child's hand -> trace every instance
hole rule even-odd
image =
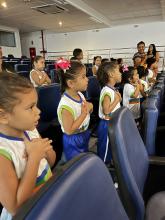
[[[122,100],[122,98],[120,93],[119,92],[115,92],[115,97],[120,103]]]
[[[50,150],[51,149],[52,149],[51,143],[53,142],[47,138],[41,139],[43,138],[37,138],[30,141],[26,140],[24,140],[24,142],[26,147],[26,151],[28,159],[29,157],[33,157],[32,158],[39,161],[46,156],[46,152]]]
[[[87,104],[86,100],[83,100],[81,107],[81,114],[83,115],[87,115],[89,112],[88,108],[88,104]]]

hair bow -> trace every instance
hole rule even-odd
[[[124,64],[122,68],[122,71],[125,72],[129,71],[128,66],[129,65]]]
[[[64,73],[68,68],[69,70],[70,65],[71,66],[69,61],[64,59],[65,58],[61,58],[56,62],[55,66],[56,64],[56,69],[60,68],[64,70]]]

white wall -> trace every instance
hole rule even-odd
[[[155,23],[141,24],[136,28],[132,25],[114,27],[101,29],[97,32],[93,30],[65,33],[58,33],[48,32],[48,31],[44,33],[45,39],[45,46],[48,52],[67,51],[71,51],[77,47],[81,48],[85,50],[112,48],[135,47],[138,42],[142,40],[146,43],[147,47],[150,43],[154,43],[157,45],[161,46],[165,45],[165,22],[159,22]],[[25,34],[21,36],[22,48],[24,54],[29,56],[28,49],[31,45],[31,41],[33,41],[38,53],[41,49],[40,32],[33,32],[35,33]],[[116,50],[112,50],[111,52],[113,56]],[[108,53],[107,50],[103,52]],[[135,52],[135,48],[132,52]],[[120,55],[117,56],[120,57]]]
[[[3,56],[7,56],[9,54],[13,54],[15,58],[16,57],[21,57],[22,54],[21,49],[20,37],[19,30],[17,28],[13,28],[5,26],[0,25],[0,30],[6,31],[10,31],[15,33],[16,47],[5,47],[0,45],[0,47],[2,47]]]

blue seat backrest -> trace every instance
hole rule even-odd
[[[61,97],[60,86],[60,85],[55,83],[48,86],[44,86],[40,87],[37,89],[38,93],[38,106],[41,111],[41,116],[40,120],[42,121],[49,122],[57,118],[57,108]]]
[[[109,130],[109,136],[114,162],[119,183],[119,188],[121,195],[122,200],[126,210],[128,214],[131,219],[138,219],[142,220],[144,216],[144,203],[142,195],[144,186],[146,180],[148,169],[148,155],[145,147],[138,130],[132,114],[126,107],[122,107],[116,111],[115,111],[110,121]]]
[[[50,70],[55,69],[55,65],[53,64],[47,64],[46,67],[47,72],[48,72],[49,74]]]
[[[143,112],[143,116],[141,130],[142,137],[148,153],[148,155],[155,155],[155,141],[157,125],[158,117],[158,111],[157,104],[158,100],[155,98],[150,97],[145,100],[142,105]]]
[[[28,64],[16,64],[15,66],[15,70],[16,72],[25,71],[29,71],[30,73],[30,63]]]
[[[32,209],[28,212],[22,208],[22,215],[18,213],[13,220],[18,220],[22,219],[29,220],[35,219],[36,220],[100,220],[128,220],[128,218],[121,203],[116,191],[110,175],[107,169],[102,161],[96,156],[92,154],[87,154],[82,156],[65,170],[61,176],[55,180],[51,180],[51,184],[47,189],[42,195],[38,202],[34,205]],[[34,199],[30,201],[34,204]]]
[[[96,77],[94,76],[88,77],[89,81],[88,80],[88,85],[87,89],[86,94],[87,99],[95,99],[95,98],[99,99],[101,89],[98,81]]]
[[[30,78],[29,75],[30,75],[29,71],[20,71],[16,73],[19,74],[21,76],[25,77],[29,79]]]
[[[157,104],[158,110],[160,113],[161,107],[161,103],[162,105],[161,100],[161,89],[157,88],[156,88],[152,90],[149,95],[149,99],[151,97],[152,98],[156,98],[157,100]]]

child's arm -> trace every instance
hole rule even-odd
[[[111,102],[110,97],[107,95],[105,95],[102,105],[103,107],[103,113],[106,115],[110,114],[116,106],[122,99],[121,100],[121,96],[119,92],[116,92],[115,94],[115,98],[113,102]]]
[[[41,85],[45,82],[47,78],[47,74],[44,73],[43,77],[40,79],[37,72],[35,71],[34,70],[31,74],[32,79],[34,80],[36,84],[40,86]]]
[[[45,72],[46,76],[46,82],[49,84],[51,84],[51,80],[47,74]]]
[[[92,69],[93,75],[96,76],[97,71],[95,66],[93,66]]]
[[[136,86],[135,92],[131,95],[131,98],[137,98],[139,96],[140,90],[140,86],[138,82],[137,84],[133,85]]]
[[[86,117],[89,112],[90,109],[88,108],[87,103],[85,100],[82,104],[81,113],[81,114],[75,121],[73,117],[73,116],[68,110],[64,109],[63,108],[61,115],[62,113],[62,116],[63,126],[66,134],[70,135],[74,133],[80,126],[82,124]]]
[[[93,104],[89,102],[86,102],[87,104],[88,109],[89,113],[92,113],[93,111]]]
[[[0,155],[0,201],[5,208],[13,215],[15,214],[20,205],[22,205],[32,194],[35,186],[40,160],[45,157],[45,153],[51,149],[50,141],[47,139],[35,139],[30,142],[25,140],[27,156],[27,162],[26,166],[25,171],[21,179],[18,179],[16,175],[15,169],[12,162],[8,159],[7,159]]]
[[[50,149],[50,150],[46,152],[46,157],[44,158],[46,158],[48,162],[51,167],[53,166],[56,160],[56,154],[54,150],[52,149]]]
[[[140,92],[143,97],[146,97],[146,94],[144,90],[144,86],[140,81],[139,84],[139,88]]]

